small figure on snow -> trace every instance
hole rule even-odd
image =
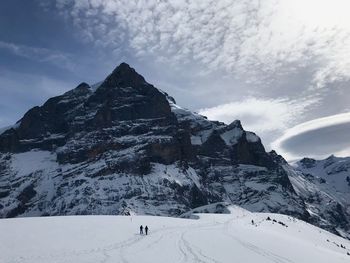
[[[255,223],[254,220],[251,221],[252,225],[256,224]]]
[[[146,224],[145,231],[146,235],[148,235],[148,226]]]
[[[140,229],[140,235],[143,235],[143,226],[141,224]]]

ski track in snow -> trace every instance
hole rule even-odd
[[[249,242],[245,241],[242,240],[235,236],[231,234],[230,233],[229,229],[229,225],[234,223],[234,219],[233,219],[226,222],[225,221],[224,227],[223,234],[228,236],[242,246],[248,249],[257,254],[267,258],[271,260],[271,262],[282,263],[294,263],[294,261],[292,261],[286,258],[282,257],[267,250],[260,248]]]
[[[209,262],[211,263],[215,263],[219,262],[215,260],[208,256],[203,253],[201,249],[197,247],[193,244],[191,245],[189,241],[185,238],[186,234],[197,231],[202,229],[206,229],[209,227],[204,225],[205,226],[199,226],[194,228],[188,229],[182,231],[180,237],[180,246],[183,248],[178,247],[179,250],[184,251],[186,251],[184,253],[186,260],[181,262],[198,262],[205,263]],[[192,257],[192,261],[188,259],[187,255],[189,255]],[[215,226],[218,224],[210,224],[210,226]]]
[[[180,255],[180,262],[218,263],[220,261],[217,261],[204,254],[203,251],[193,245],[185,238],[186,233],[205,229],[209,227],[218,227],[218,223],[205,224],[196,226],[171,227],[164,229],[156,230],[148,235],[142,235],[135,234],[135,237],[104,247],[87,250],[76,251],[68,253],[53,254],[49,256],[20,257],[8,263],[12,263],[41,262],[73,262],[72,258],[94,254],[100,254],[104,257],[97,262],[106,263],[119,261],[125,263],[135,262],[128,259],[128,255],[133,249],[136,244],[143,243],[144,248],[137,251],[140,252],[155,246],[164,239],[168,239],[175,240],[177,244],[177,249]]]
[[[158,230],[147,236],[144,237],[154,239],[150,242],[145,244],[144,248],[138,250],[139,253],[145,250],[155,246],[163,240],[168,238],[169,239],[177,244],[177,249],[180,255],[180,262],[200,262],[204,263],[211,262],[218,262],[208,256],[204,255],[200,249],[195,247],[187,240],[185,238],[185,234],[196,229],[200,229],[207,228],[208,224],[198,226],[193,227],[184,226],[186,227],[176,227],[170,228],[163,230]],[[123,245],[120,250],[120,256],[123,263],[133,262],[128,260],[126,255],[131,253],[124,253],[127,249],[129,252],[134,250],[133,246],[140,242],[144,241],[146,240],[141,238],[136,241],[131,243],[128,245]],[[209,226],[213,226],[213,224],[209,224]]]

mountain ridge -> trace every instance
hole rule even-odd
[[[229,202],[257,212],[271,212],[292,215],[343,236],[349,235],[350,217],[344,206],[335,199],[328,199],[326,191],[319,197],[330,202],[326,208],[321,202],[311,204],[310,196],[304,195],[297,182],[306,178],[304,174],[289,166],[284,159],[275,152],[266,152],[260,138],[253,132],[245,131],[238,120],[228,125],[215,121],[210,121],[205,117],[177,106],[172,97],[150,84],[128,64],[122,63],[96,87],[92,88],[86,83],[79,84],[76,88],[61,95],[48,99],[43,105],[32,108],[11,128],[0,134],[0,217],[89,214],[126,214],[130,213],[178,216],[196,207],[218,202]],[[308,181],[308,188],[320,190],[314,182]]]

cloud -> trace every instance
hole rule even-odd
[[[12,54],[29,59],[40,62],[46,62],[65,69],[72,70],[75,68],[75,63],[73,63],[73,59],[72,55],[62,52],[45,48],[28,46],[26,45],[22,45],[8,42],[0,41],[0,49],[2,49],[12,53]]]
[[[244,100],[233,102],[209,108],[201,109],[199,113],[208,117],[209,119],[222,121],[226,123],[230,123],[236,119],[240,119],[243,125],[246,129],[254,131],[258,133],[277,131],[282,131],[289,127],[299,116],[299,115],[303,113],[310,102],[310,100],[303,102],[290,101],[286,99],[270,99],[248,98]]]
[[[272,143],[272,147],[285,157],[288,159],[298,159],[307,156],[317,158],[323,158],[330,155],[331,153],[342,156],[350,156],[350,135],[349,131],[350,127],[350,112],[316,119],[297,125],[290,129],[286,130],[284,134],[278,139]]]
[[[285,65],[290,65],[290,71],[294,68],[302,68],[311,64],[315,66],[313,81],[310,86],[314,88],[324,88],[327,82],[350,77],[350,22],[346,11],[350,5],[347,0],[295,0],[291,1],[277,0],[245,0],[225,1],[208,0],[198,1],[174,0],[56,0],[56,7],[67,16],[71,17],[74,23],[81,31],[86,41],[91,41],[101,47],[114,50],[115,54],[131,54],[139,58],[151,57],[170,65],[186,64],[194,61],[208,70],[224,69],[228,73],[247,77],[250,82],[263,82],[274,76],[275,72]]]

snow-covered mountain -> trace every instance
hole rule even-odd
[[[304,178],[307,178],[307,181],[312,183],[317,186],[317,190],[321,190],[323,193],[327,193],[329,199],[335,200],[339,205],[339,210],[341,208],[346,210],[349,215],[350,211],[350,157],[336,157],[332,155],[327,158],[322,160],[317,160],[310,158],[304,158],[293,165],[296,170],[300,171],[304,174]],[[310,199],[316,199],[317,191],[310,191],[309,192]],[[346,219],[342,219],[342,221],[346,222]],[[312,194],[314,197],[312,198]]]
[[[308,263],[312,262],[325,263],[344,263],[350,261],[350,242],[347,240],[292,217],[278,214],[262,213],[252,213],[238,207],[226,207],[228,214],[197,214],[197,220],[165,217],[143,216],[78,216],[4,219],[0,220],[0,261],[8,263],[41,263],[54,262],[58,263],[113,262],[217,262],[224,263],[238,262],[253,263],[257,262],[266,263]],[[139,225],[147,225],[150,230],[148,235],[139,235]]]
[[[16,124],[1,131],[0,138],[0,217],[97,214],[110,215],[131,213],[170,216],[179,216],[197,207],[218,202],[225,202],[238,205],[251,211],[280,213],[293,216],[349,238],[350,230],[350,215],[343,203],[301,172],[288,165],[282,157],[273,152],[266,152],[260,138],[252,132],[245,131],[238,120],[228,125],[220,122],[210,121],[205,117],[179,107],[172,97],[150,84],[129,65],[122,63],[101,83],[92,87],[84,83],[62,95],[50,99],[41,106],[30,109]],[[310,192],[318,194],[310,196]]]
[[[312,178],[312,180],[316,181],[325,188],[329,189],[336,196],[343,202],[350,204],[350,157],[336,157],[332,155],[327,158],[323,160],[317,160],[309,158],[305,158],[301,160],[294,165],[297,169],[304,172],[308,176]]]

